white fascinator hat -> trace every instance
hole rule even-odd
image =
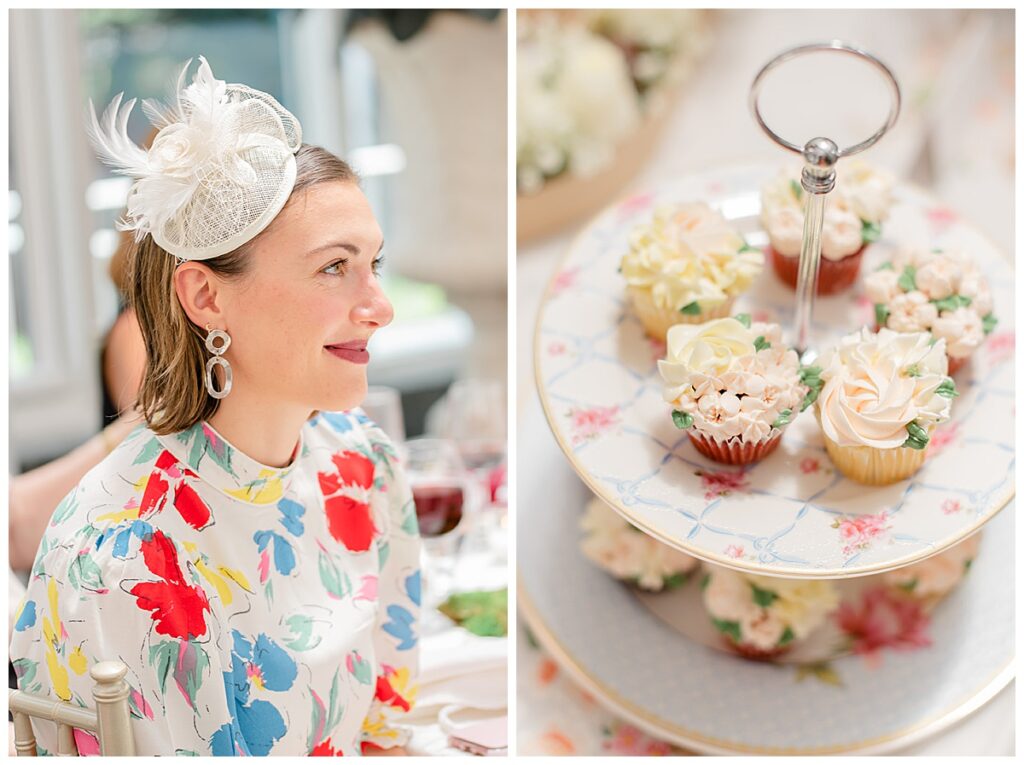
[[[158,131],[148,151],[135,144],[127,135],[127,123],[137,99],[121,104],[123,93],[117,95],[98,120],[91,100],[88,132],[101,160],[113,167],[115,172],[135,178],[127,199],[127,212],[117,225],[120,230],[134,231],[137,242],[149,234],[158,245],[181,260],[206,260],[223,255],[250,241],[265,229],[287,202],[294,185],[296,173],[295,153],[301,145],[301,126],[297,119],[270,95],[239,84],[229,84],[215,78],[205,58],[199,56],[200,65],[188,87],[184,83],[192,60],[185,64],[178,79],[174,103],[169,106],[147,99],[142,102],[142,109]]]

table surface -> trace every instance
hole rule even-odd
[[[810,40],[840,38],[857,41],[882,58],[898,75],[905,98],[900,123],[864,158],[925,185],[1009,252],[1013,246],[1013,23],[1005,12],[967,13],[956,11],[729,11],[712,15],[712,47],[684,89],[669,121],[665,136],[646,167],[623,194],[655,186],[678,176],[721,165],[787,161],[789,157],[760,133],[746,110],[746,90],[756,70],[783,47]],[[517,654],[517,747],[521,754],[650,754],[679,753],[613,716],[572,684],[551,658],[528,641],[520,619]],[[516,350],[519,413],[525,411],[534,397],[532,345],[534,325],[545,285],[580,227],[519,248],[517,253]],[[904,750],[900,754],[1014,754],[1014,687],[1012,683],[980,710],[936,736]],[[951,67],[949,51],[959,52]],[[971,147],[988,146],[984,154]]]

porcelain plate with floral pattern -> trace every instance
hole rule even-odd
[[[605,210],[577,239],[550,283],[540,310],[534,342],[537,387],[551,428],[568,460],[590,488],[635,525],[660,540],[697,557],[737,569],[778,576],[840,578],[881,572],[924,558],[956,543],[991,519],[1013,497],[1014,433],[1013,402],[1014,380],[1013,275],[1011,263],[989,240],[917,187],[898,184],[881,239],[867,248],[859,280],[848,292],[816,301],[813,341],[820,351],[864,325],[873,326],[874,308],[862,291],[863,276],[890,257],[897,244],[964,249],[973,254],[992,288],[998,326],[955,379],[960,396],[954,400],[951,420],[933,432],[925,465],[912,479],[885,487],[866,487],[843,477],[831,464],[811,408],[788,426],[778,450],[763,461],[742,469],[713,462],[700,455],[673,423],[655,364],[665,347],[648,339],[628,306],[619,263],[633,225],[649,220],[656,205],[667,202],[706,201],[732,223],[752,246],[761,247],[768,241],[759,221],[761,184],[780,169],[775,166],[748,166],[685,177],[653,193],[635,195]],[[768,263],[752,289],[738,299],[734,312],[780,323],[791,341],[795,293],[780,282]]]
[[[1014,518],[1011,505],[986,528],[977,557],[963,581],[923,622],[900,626],[891,613],[865,613],[852,653],[815,666],[776,665],[750,661],[694,641],[669,626],[642,604],[634,591],[591,563],[581,552],[579,520],[590,493],[560,456],[537,405],[524,410],[519,430],[518,604],[533,634],[577,682],[611,710],[652,735],[700,752],[785,754],[880,753],[906,746],[958,721],[990,699],[1011,680],[1014,651]]]

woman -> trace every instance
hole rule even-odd
[[[413,703],[419,599],[418,542],[414,506],[389,441],[362,414],[348,412],[366,393],[367,340],[393,316],[377,280],[382,234],[349,166],[326,151],[302,144],[299,122],[269,95],[215,79],[204,60],[171,109],[148,103],[145,110],[162,129],[147,153],[130,142],[124,130],[131,107],[116,99],[91,132],[103,159],[135,178],[123,227],[136,231],[129,292],[146,345],[146,366],[138,401],[147,425],[134,431],[58,506],[39,551],[10,646],[22,689],[79,705],[91,703],[90,665],[116,658],[127,664],[135,743],[140,754],[353,754],[398,748],[404,741],[393,721]],[[56,730],[36,723],[41,746],[53,751]],[[86,733],[75,733],[82,753],[97,747]]]

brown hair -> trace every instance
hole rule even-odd
[[[173,278],[179,262],[148,235],[135,246],[129,255],[127,297],[137,316],[146,350],[146,364],[138,396],[138,407],[152,430],[161,435],[182,431],[210,418],[217,410],[219,402],[208,394],[204,386],[205,366],[209,354],[205,347],[205,329],[197,326],[188,318],[176,295]],[[287,204],[314,185],[331,181],[358,182],[358,177],[348,164],[323,148],[303,144],[296,153],[296,180]],[[218,275],[227,280],[240,278],[248,272],[248,253],[262,234],[233,251],[202,262]],[[273,221],[265,231],[273,228]]]

